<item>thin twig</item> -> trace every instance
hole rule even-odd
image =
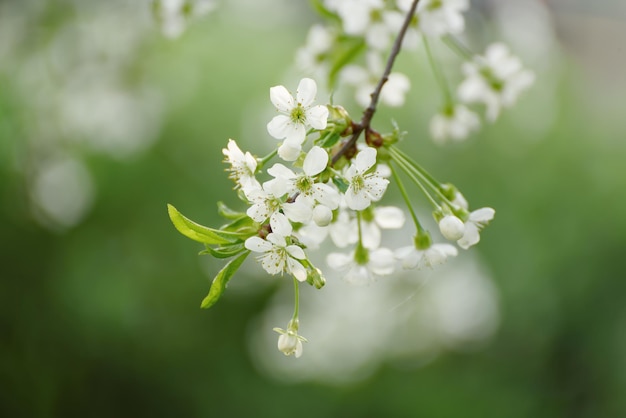
[[[395,40],[383,74],[379,80],[377,85],[371,95],[371,100],[369,105],[364,111],[360,123],[353,125],[353,131],[352,135],[332,158],[331,165],[333,165],[349,150],[354,147],[361,133],[370,129],[370,123],[376,111],[378,102],[383,86],[387,82],[396,58],[401,49],[401,45],[415,12],[419,0],[414,0],[406,16],[402,26]]]

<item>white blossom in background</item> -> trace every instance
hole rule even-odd
[[[358,153],[353,162],[346,172],[345,177],[350,184],[345,194],[345,200],[348,207],[354,210],[362,210],[368,207],[372,201],[376,202],[381,199],[389,183],[389,180],[382,178],[378,172],[368,172],[376,163],[376,156],[377,152],[375,148],[368,147]]]
[[[61,156],[42,163],[35,174],[31,188],[31,197],[35,207],[36,214],[41,222],[52,227],[70,228],[76,225],[84,218],[91,207],[94,199],[95,190],[91,175],[81,160],[67,156]]]
[[[394,273],[395,269],[395,261],[393,253],[390,249],[381,247],[374,250],[363,249],[367,256],[367,260],[363,261],[357,260],[358,256],[354,251],[350,253],[332,253],[328,254],[326,261],[329,267],[333,270],[341,274],[347,282],[359,285],[367,284],[375,280],[379,277],[388,276]]]
[[[154,10],[164,35],[170,38],[175,38],[180,36],[184,31],[189,21],[204,16],[213,10],[216,6],[213,0],[154,0]]]
[[[430,269],[399,271],[393,280],[381,280],[370,286],[355,286],[342,279],[342,272],[329,271],[323,297],[310,293],[306,303],[301,306],[302,331],[306,331],[307,351],[297,362],[285,361],[284,354],[276,350],[275,333],[270,330],[291,313],[292,288],[285,286],[275,293],[265,308],[250,324],[247,345],[252,361],[261,373],[283,381],[326,383],[336,385],[350,385],[368,378],[382,367],[397,362],[423,368],[446,352],[463,351],[484,344],[492,337],[497,327],[499,314],[497,289],[481,264],[470,252],[462,258],[438,267],[435,275]],[[404,235],[397,233],[393,238],[402,239]]]
[[[329,111],[327,107],[322,105],[313,105],[317,91],[317,86],[315,81],[309,78],[303,78],[299,83],[295,99],[284,86],[275,86],[270,89],[270,98],[275,107],[281,114],[274,117],[267,125],[267,130],[271,136],[277,139],[284,139],[283,143],[278,150],[278,156],[287,161],[294,161],[298,156],[308,128],[320,129],[326,129]]]
[[[369,249],[375,249],[380,246],[382,234],[381,229],[400,229],[404,225],[405,219],[404,213],[400,208],[392,206],[376,206],[373,210],[372,220],[367,220],[364,215],[361,220],[361,226],[362,242],[363,246]]]
[[[364,107],[368,106],[371,100],[371,94],[374,90],[380,77],[384,71],[384,67],[381,56],[375,52],[368,52],[366,57],[367,65],[367,69],[357,65],[348,65],[342,69],[340,76],[341,82],[355,87],[355,98],[358,104]],[[410,81],[406,75],[396,72],[392,72],[389,76],[388,80],[383,87],[380,94],[380,101],[385,104],[391,107],[398,107],[403,105],[405,101],[405,96],[410,88]]]
[[[234,140],[229,139],[227,147],[221,150],[225,158],[224,162],[230,164],[230,168],[226,170],[230,172],[229,177],[236,183],[236,187],[241,188],[244,192],[251,189],[261,187],[255,176],[257,165],[257,159],[249,152],[243,153]]]
[[[19,105],[16,109],[16,121],[24,151],[13,163],[29,189],[25,191],[36,220],[46,228],[64,230],[77,226],[88,214],[97,195],[97,189],[85,160],[94,155],[123,159],[138,155],[150,147],[158,137],[166,107],[160,89],[147,81],[142,67],[146,43],[154,36],[153,25],[147,2],[129,2],[121,0],[112,0],[105,2],[69,1],[72,12],[57,19],[46,2],[4,2],[0,8],[0,76],[8,76],[12,95]],[[40,185],[56,183],[64,175],[68,184],[60,191]],[[48,29],[44,38],[31,29],[44,26]]]
[[[431,119],[430,126],[430,132],[432,137],[435,142],[442,144],[450,140],[460,141],[468,137],[471,131],[477,130],[480,125],[480,121],[477,115],[465,106],[461,105],[456,105],[451,109],[446,109],[442,112],[437,114]]]
[[[327,77],[328,71],[328,65],[324,60],[325,56],[331,49],[336,38],[337,34],[331,28],[318,24],[314,24],[309,30],[305,45],[297,50],[295,59],[297,67],[302,71],[318,79],[323,79]]]
[[[270,225],[273,231],[267,235],[266,239],[256,236],[248,238],[245,242],[245,247],[251,251],[264,254],[258,257],[264,270],[273,275],[286,272],[292,275],[299,281],[305,281],[307,277],[306,269],[298,260],[306,259],[306,255],[301,247],[287,243],[287,237],[290,237],[293,229],[288,219],[283,215],[279,213],[274,213],[270,219]]]
[[[458,250],[453,245],[447,244],[432,244],[430,247],[422,250],[418,249],[413,245],[399,248],[394,253],[396,259],[400,260],[401,264],[404,269],[415,269],[431,268],[445,263],[448,258],[456,256],[458,254]]]
[[[417,9],[418,25],[420,30],[426,35],[435,37],[450,34],[458,34],[464,31],[465,23],[462,14],[469,6],[469,0],[421,0],[418,4]]]
[[[469,218],[464,225],[464,235],[456,242],[461,248],[466,249],[478,243],[480,239],[480,231],[494,218],[495,210],[489,207],[485,207],[472,212],[469,214]]]
[[[534,83],[534,73],[529,70],[523,68],[519,58],[511,54],[507,46],[501,43],[495,43],[488,47],[484,56],[476,56],[473,61],[464,63],[462,68],[465,78],[458,88],[458,96],[464,103],[485,103],[487,119],[492,122],[496,120],[502,108],[506,108],[514,105],[520,93]]]

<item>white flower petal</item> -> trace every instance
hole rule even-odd
[[[286,161],[295,161],[300,154],[301,150],[301,145],[295,145],[295,146],[291,143],[284,141],[282,145],[278,149],[278,154],[280,158]]]
[[[453,215],[445,215],[439,222],[439,227],[440,231],[445,238],[449,240],[454,241],[461,239],[464,235],[466,226],[459,218]]]
[[[398,229],[403,226],[405,221],[405,217],[404,213],[400,208],[392,206],[379,206],[374,209],[374,220],[381,228],[386,229]]]
[[[384,194],[389,183],[389,180],[373,175],[368,177],[365,181],[365,185],[367,193],[372,201],[376,201],[380,200]]]
[[[287,264],[288,270],[297,280],[301,282],[306,281],[307,277],[307,273],[305,269],[302,264],[292,258],[287,258]]]
[[[345,193],[345,199],[346,203],[350,209],[355,210],[363,210],[367,208],[371,204],[371,200],[367,194],[363,190],[356,193],[351,185]]]
[[[485,208],[481,208],[470,213],[469,220],[473,222],[478,222],[482,223],[491,221],[494,218],[495,212],[494,208],[486,207]]]
[[[341,197],[338,191],[330,185],[322,183],[317,183],[312,186],[312,194],[315,199],[320,203],[328,207],[333,210],[338,208]]]
[[[349,268],[353,261],[353,254],[335,253],[331,253],[327,255],[326,260],[327,263],[330,268],[340,271],[344,271]]]
[[[321,130],[327,128],[327,120],[329,115],[329,111],[327,107],[323,105],[318,105],[310,108],[305,111],[306,120],[309,125],[315,129]]]
[[[291,125],[292,125],[291,121],[289,117],[285,115],[276,115],[267,125],[267,129],[269,134],[276,139],[285,139],[292,130]]]
[[[247,249],[254,252],[264,253],[269,251],[273,248],[272,244],[261,238],[256,236],[247,239],[244,244]]]
[[[290,245],[286,247],[287,252],[294,258],[301,260],[306,259],[306,255],[303,249],[300,247],[296,245]]]
[[[272,233],[278,234],[284,237],[290,236],[292,232],[292,228],[291,224],[285,215],[284,215],[279,212],[274,212],[270,218],[270,225],[272,229]]]
[[[317,86],[315,81],[309,78],[303,78],[300,82],[297,89],[297,102],[301,104],[304,108],[308,108],[313,102],[317,93]]]
[[[377,149],[371,147],[367,147],[359,152],[355,158],[354,165],[358,173],[363,173],[370,169],[376,162]]]
[[[281,85],[270,88],[270,100],[279,111],[288,114],[295,105],[294,100],[292,96],[284,86]]]
[[[308,153],[304,161],[303,165],[303,169],[304,173],[308,176],[314,176],[322,172],[327,166],[329,158],[328,154],[325,150],[318,146],[314,146]]]
[[[362,245],[366,248],[371,249],[377,249],[381,242],[381,232],[379,226],[374,222],[362,222],[361,225]]]
[[[457,241],[457,243],[461,248],[466,249],[476,244],[480,241],[480,236],[478,227],[474,223],[468,222],[465,226],[465,232],[462,238]]]

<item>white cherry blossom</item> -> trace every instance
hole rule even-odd
[[[278,339],[278,350],[287,356],[293,355],[298,359],[302,354],[303,350],[303,346],[302,342],[307,342],[306,338],[298,334],[298,319],[292,320],[289,322],[287,330],[279,328],[273,328],[274,331],[279,333],[280,335]]]
[[[244,190],[246,198],[250,201],[251,205],[246,212],[248,216],[257,222],[262,223],[273,214],[282,210],[289,220],[296,222],[308,222],[312,214],[312,209],[309,204],[301,199],[297,199],[293,202],[286,202],[282,197],[282,193],[278,193],[273,187],[273,183],[270,181],[265,183],[260,187],[256,187]]]
[[[288,161],[295,161],[306,137],[307,128],[326,129],[329,111],[327,107],[322,105],[313,105],[317,91],[317,86],[314,80],[305,77],[299,83],[295,99],[284,86],[275,86],[270,89],[270,98],[275,107],[281,114],[274,117],[267,125],[267,129],[270,135],[277,139],[285,139],[279,150],[279,156]]]
[[[246,190],[261,186],[254,176],[257,168],[257,160],[249,152],[243,153],[234,140],[229,139],[227,148],[221,149],[225,157],[224,162],[230,164],[230,168],[226,170],[230,172],[229,176],[241,189]]]
[[[431,119],[430,128],[431,135],[436,142],[441,144],[445,143],[448,139],[459,141],[464,139],[469,135],[471,131],[478,129],[480,125],[480,121],[477,115],[465,106],[461,105],[456,105],[450,109],[446,109],[442,112],[437,114]]]
[[[462,68],[466,79],[458,86],[458,96],[463,102],[470,103],[480,102],[485,104],[487,108],[486,113],[487,119],[492,122],[496,120],[502,108],[506,108],[514,105],[520,93],[531,85],[534,81],[534,73],[523,68],[521,61],[510,53],[508,47],[501,43],[495,43],[488,47],[484,56],[475,56],[473,62],[465,62]]]
[[[245,242],[245,246],[248,250],[264,254],[257,258],[266,272],[273,275],[286,272],[293,275],[298,281],[305,281],[307,277],[306,269],[299,261],[307,258],[302,248],[296,245],[288,244],[286,238],[291,236],[292,231],[292,227],[288,219],[282,213],[274,213],[270,219],[270,225],[273,231],[267,235],[266,239],[256,236],[248,238]]]
[[[367,260],[360,262],[356,260],[354,251],[348,254],[342,253],[329,253],[326,260],[330,268],[338,272],[347,282],[355,284],[366,284],[381,276],[387,276],[393,274],[395,267],[395,262],[393,253],[390,249],[384,248],[379,248],[375,250],[370,250],[364,249],[367,253]]]
[[[370,52],[366,55],[367,69],[356,65],[347,65],[342,71],[340,76],[343,83],[356,87],[355,98],[358,104],[364,107],[368,106],[371,100],[371,95],[376,87],[378,81],[384,70],[384,65],[379,54],[375,52]],[[405,96],[410,88],[410,81],[406,75],[396,72],[392,72],[389,76],[380,93],[380,101],[385,104],[391,107],[398,107],[403,105],[405,101]]]
[[[323,78],[327,77],[328,71],[328,66],[325,57],[330,52],[337,35],[331,28],[317,24],[310,27],[307,37],[306,43],[303,47],[299,48],[295,58],[297,67],[308,74]]]
[[[387,187],[389,180],[382,178],[378,172],[368,172],[376,163],[376,156],[377,152],[375,148],[367,147],[357,154],[352,164],[346,172],[345,177],[348,180],[349,186],[345,194],[345,200],[348,207],[354,210],[362,210],[368,207],[373,200],[375,202],[381,199]]]
[[[337,208],[339,204],[340,198],[339,192],[333,187],[325,183],[317,182],[316,176],[326,169],[329,159],[328,153],[322,148],[318,146],[314,146],[308,153],[303,164],[303,173],[297,174],[290,169],[279,163],[273,165],[267,172],[275,178],[270,181],[273,189],[277,195],[298,193],[298,198],[305,202],[307,201],[312,210],[316,201],[332,210]]]
[[[417,10],[418,24],[419,28],[425,35],[438,37],[448,34],[459,34],[464,30],[465,24],[462,12],[468,9],[469,5],[469,0],[422,0],[418,3]]]
[[[378,206],[373,209],[373,214],[371,215],[371,219],[368,220],[366,216],[363,216],[361,220],[361,228],[362,242],[363,246],[369,249],[375,249],[379,247],[381,242],[381,229],[400,229],[404,225],[405,219],[404,213],[400,208],[392,206]]]
[[[447,244],[432,244],[431,246],[423,250],[417,249],[414,245],[400,248],[395,251],[395,257],[402,262],[400,263],[404,269],[415,269],[432,268],[445,262],[448,257],[453,257],[458,254],[458,250],[453,245]]]

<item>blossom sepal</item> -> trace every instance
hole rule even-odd
[[[213,306],[219,299],[225,290],[227,284],[248,256],[250,251],[246,250],[237,257],[233,259],[220,270],[212,282],[208,295],[203,300],[201,304],[201,309],[207,309]]]

